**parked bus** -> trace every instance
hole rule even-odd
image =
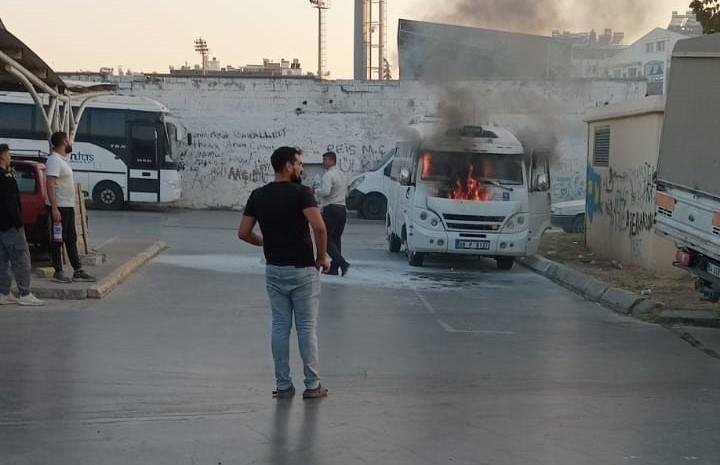
[[[191,137],[176,118],[172,117],[166,107],[151,99],[138,97],[106,96],[94,100],[85,110],[82,116],[70,156],[70,162],[74,172],[76,182],[80,184],[86,197],[90,197],[96,207],[107,209],[119,209],[129,202],[164,203],[178,201],[181,196],[181,184],[178,163],[191,143]],[[23,158],[43,160],[49,155],[49,145],[42,117],[28,93],[0,93],[0,141],[9,144],[14,154]]]

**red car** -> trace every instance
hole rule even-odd
[[[15,171],[15,175],[20,193],[22,209],[22,219],[28,244],[44,247],[48,247],[49,242],[48,209],[45,203],[46,194],[45,171],[45,164],[36,161],[14,160],[12,166]]]

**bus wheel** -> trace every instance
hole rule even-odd
[[[366,196],[361,206],[361,213],[363,217],[369,220],[381,220],[385,217],[387,210],[387,202],[383,195],[373,193]]]
[[[104,181],[97,184],[93,190],[93,205],[101,209],[110,210],[116,210],[122,208],[124,201],[122,190],[119,185],[111,181]]]
[[[400,238],[398,238],[395,234],[391,233],[390,233],[388,237],[388,250],[392,253],[396,253],[400,252],[402,246],[402,242]]]
[[[501,257],[496,257],[496,260],[498,268],[502,270],[508,270],[512,269],[513,266],[516,258],[512,257],[503,256]]]

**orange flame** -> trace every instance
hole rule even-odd
[[[455,200],[486,201],[492,200],[492,195],[478,179],[475,175],[475,170],[473,165],[470,164],[467,177],[464,181],[459,176],[455,183],[455,189],[448,194],[448,198]]]

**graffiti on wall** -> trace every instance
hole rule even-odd
[[[338,166],[340,170],[347,174],[354,175],[367,171],[373,167],[384,156],[387,151],[387,146],[384,144],[366,144],[341,143],[337,144],[328,144],[325,150],[335,152],[338,156]]]
[[[627,233],[630,238],[635,238],[644,233],[652,230],[654,226],[654,208],[656,168],[646,162],[634,168],[626,171],[618,171],[611,167],[603,174],[598,173],[592,166],[588,166],[587,181],[586,211],[590,222],[600,215],[609,219],[610,226],[616,232]]]
[[[206,189],[220,179],[247,184],[262,184],[268,182],[272,179],[272,169],[269,162],[268,155],[278,145],[277,140],[286,137],[286,128],[258,131],[225,131],[219,130],[195,131],[193,146],[183,161],[184,171],[183,176],[185,184],[196,189]]]
[[[579,158],[572,153],[564,151],[560,160],[555,161],[551,167],[552,179],[552,197],[555,202],[568,200],[581,199],[585,197],[586,189],[586,161],[584,157]]]
[[[251,190],[271,181],[274,175],[270,160],[270,154],[278,147],[284,145],[298,146],[304,150],[306,165],[319,163],[321,154],[328,150],[338,153],[338,167],[350,177],[374,167],[383,157],[393,143],[378,135],[369,138],[373,143],[362,143],[351,140],[323,144],[316,140],[318,136],[296,138],[297,130],[283,126],[275,127],[270,123],[267,128],[262,127],[250,129],[232,130],[215,127],[195,128],[193,132],[193,144],[181,160],[183,184],[185,194],[195,196],[201,195],[222,199],[222,206],[242,206],[245,199]]]

